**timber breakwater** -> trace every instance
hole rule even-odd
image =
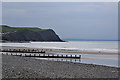
[[[67,58],[80,59],[81,57],[81,55],[71,55],[73,54],[69,55],[65,54],[63,55],[57,54],[53,54],[45,53],[45,50],[44,52],[42,48],[42,50],[36,49],[19,49],[21,48],[16,49],[12,48],[14,49],[9,48],[11,49],[0,49],[0,52],[1,50],[2,54],[11,55],[18,56],[31,57],[36,57],[49,58]],[[29,54],[28,55],[28,53],[29,53]]]

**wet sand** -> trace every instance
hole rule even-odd
[[[3,78],[118,78],[118,68],[114,67],[103,66],[101,65],[86,64],[80,63],[67,62],[53,61],[43,60],[35,59],[33,56],[32,58],[30,57],[11,56],[12,55],[3,55],[2,58],[2,68]]]
[[[79,51],[66,49],[54,49],[40,48],[35,48],[21,47],[17,47],[7,46],[3,46],[2,49],[27,49],[31,50],[35,49],[36,50],[40,50],[41,52],[41,50],[46,52],[47,53],[72,53],[85,54],[90,54],[103,55],[120,55],[120,53],[108,53],[94,52],[89,52]]]

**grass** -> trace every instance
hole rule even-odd
[[[46,31],[50,29],[42,29],[35,27],[11,27],[4,25],[0,25],[0,29],[1,27],[2,29],[0,32],[5,32],[3,33],[8,32],[12,32],[17,31],[15,32],[22,30],[29,30],[37,32],[38,31]]]

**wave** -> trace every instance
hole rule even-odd
[[[74,51],[83,52],[96,52],[103,53],[101,52],[106,53],[119,53],[120,51],[118,48],[118,43],[116,42],[100,42],[102,41],[98,42],[93,42],[85,41],[87,42],[75,41],[74,42],[72,41],[68,42],[37,42],[23,43],[2,43],[2,46],[9,46],[24,47],[38,48],[51,49],[61,49]]]

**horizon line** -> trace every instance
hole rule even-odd
[[[90,41],[120,41],[120,40],[107,39],[82,39],[70,38],[61,38],[64,40],[74,40],[78,41],[76,40],[81,41],[87,41],[85,40]]]

